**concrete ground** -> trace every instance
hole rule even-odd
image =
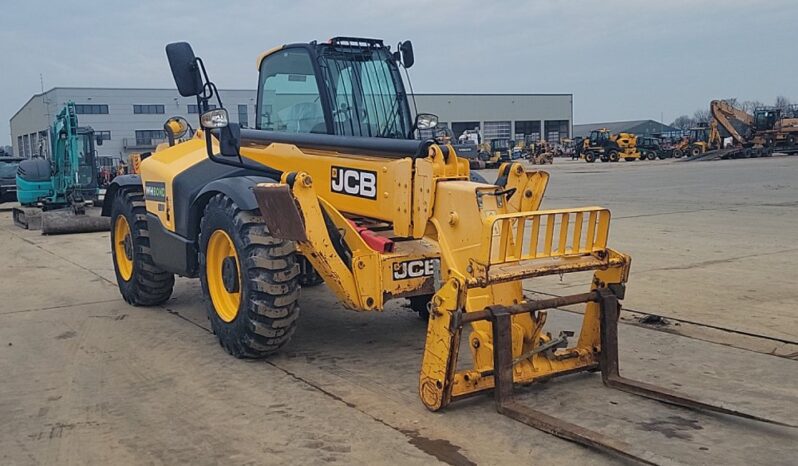
[[[8,211],[0,212],[0,258],[5,268],[0,293],[0,464],[317,464],[335,462],[350,464],[614,464],[618,459],[552,437],[496,413],[489,395],[456,404],[439,414],[425,411],[415,393],[426,326],[398,302],[381,314],[359,314],[342,309],[322,286],[303,290],[301,325],[284,352],[265,361],[237,361],[222,351],[209,329],[197,280],[178,279],[173,298],[160,308],[133,308],[124,303],[117,292],[106,233],[48,237],[14,228]],[[611,245],[634,258],[625,307],[791,341],[798,340],[797,246],[793,245],[798,225],[798,157],[699,163],[666,161],[607,164],[561,161],[545,168],[553,174],[543,208],[598,204],[612,209]],[[597,374],[584,374],[521,390],[522,403],[688,464],[794,464],[798,453],[798,431],[671,407],[603,387]],[[664,328],[621,325],[621,368],[626,375],[793,423],[798,417],[796,361],[787,357],[795,348],[786,343],[721,331],[705,333],[702,326],[672,323]],[[529,292],[572,293],[580,279],[528,281]],[[550,327],[577,329],[579,314],[551,311]]]

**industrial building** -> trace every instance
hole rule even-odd
[[[654,120],[639,120],[608,122],[573,125],[573,137],[585,137],[589,136],[591,131],[606,128],[612,133],[620,133],[622,132],[634,134],[638,136],[645,136],[660,135],[666,137],[676,137],[681,135],[681,130]]]
[[[75,102],[80,126],[91,126],[104,143],[96,148],[99,154],[125,158],[129,153],[151,151],[164,137],[162,126],[167,118],[179,115],[187,118],[193,125],[197,120],[196,99],[182,97],[173,89],[98,88],[56,87],[46,92],[32,96],[10,120],[11,137],[14,153],[21,156],[46,155],[49,145],[47,141],[49,124],[67,101]],[[485,140],[496,138],[521,138],[527,135],[555,142],[572,134],[573,99],[571,94],[415,94],[417,111],[433,113],[439,116],[441,124],[450,127],[456,136],[465,130],[479,128]],[[256,94],[255,90],[219,90],[221,98],[230,115],[231,120],[254,128]]]

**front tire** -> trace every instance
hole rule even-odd
[[[276,351],[286,344],[294,333],[299,312],[298,300],[300,267],[297,261],[294,243],[272,237],[260,216],[253,212],[243,211],[230,198],[218,193],[207,204],[200,226],[200,277],[208,315],[213,330],[225,350],[237,358],[262,358]]]
[[[595,162],[596,158],[596,157],[595,153],[591,152],[587,152],[585,155],[585,160],[587,163],[591,163]]]
[[[143,193],[139,190],[126,189],[118,193],[113,202],[111,213],[111,247],[115,273],[119,289],[125,301],[135,306],[154,306],[166,302],[172,294],[174,283],[174,275],[163,270],[155,265],[151,255],[150,242]]]
[[[610,162],[618,162],[620,159],[620,155],[618,151],[616,150],[611,150],[608,155],[608,158]]]

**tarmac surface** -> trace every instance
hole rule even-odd
[[[0,259],[4,266],[0,299],[0,464],[435,464],[617,464],[619,459],[556,438],[497,414],[489,394],[451,405],[445,412],[429,413],[417,398],[417,380],[426,326],[399,300],[382,313],[356,313],[343,309],[323,286],[302,290],[300,326],[291,343],[279,354],[264,361],[239,361],[226,354],[211,335],[197,280],[178,279],[172,299],[159,308],[134,308],[123,302],[116,288],[107,233],[48,237],[14,227],[6,204],[0,212]],[[793,423],[798,419],[798,245],[798,156],[761,159],[685,163],[676,161],[594,163],[558,160],[544,168],[552,174],[543,208],[601,205],[613,211],[610,245],[634,257],[624,307],[668,317],[664,326],[647,326],[627,312],[620,328],[622,373],[708,400],[723,401],[747,411]],[[521,403],[688,464],[794,464],[798,455],[798,430],[672,407],[604,387],[598,374],[581,374],[518,390]],[[524,286],[531,293],[566,294],[587,290],[588,277],[528,281]],[[579,328],[579,310],[550,311],[549,331]],[[485,170],[482,175],[494,180],[496,171]]]

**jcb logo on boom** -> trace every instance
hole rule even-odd
[[[395,263],[393,266],[393,280],[400,280],[433,276],[438,259],[433,258],[431,259],[424,259],[412,260]]]
[[[360,170],[349,168],[332,166],[331,171],[331,188],[332,192],[338,193],[371,199],[376,199],[377,195],[377,173],[373,171]]]

